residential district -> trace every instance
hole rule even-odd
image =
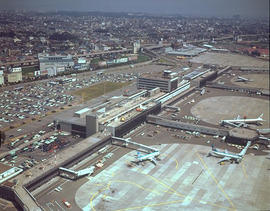
[[[200,18],[180,16],[161,16],[137,13],[67,12],[51,12],[1,11],[0,16],[0,164],[0,210],[46,210],[50,211],[65,210],[260,210],[268,210],[270,206],[270,189],[269,172],[270,168],[269,85],[269,21],[261,19],[246,19],[236,16],[229,18]]]

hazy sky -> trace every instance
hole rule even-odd
[[[174,14],[195,15],[220,16],[230,16],[236,14],[240,14],[241,16],[258,17],[269,17],[269,0],[0,0],[0,8],[5,9],[22,9],[46,11],[64,10],[83,11],[99,11],[122,12],[141,12],[165,14],[169,14],[174,13]]]

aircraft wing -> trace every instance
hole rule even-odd
[[[238,127],[242,126],[238,123],[233,123],[228,121],[227,123],[226,121],[227,124],[232,126],[234,127]]]
[[[245,80],[241,79],[239,79],[239,78],[234,81],[236,82],[243,82]]]
[[[157,164],[155,159],[151,158],[150,160],[153,164],[154,163],[155,166]]]
[[[222,163],[221,162],[232,160],[231,159],[230,157],[226,157],[225,155],[225,157],[219,160],[218,163]]]

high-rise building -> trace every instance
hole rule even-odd
[[[3,85],[4,83],[4,75],[2,70],[0,70],[0,85]]]
[[[133,43],[133,53],[136,54],[139,52],[141,46],[140,45],[140,40],[137,40],[137,41]]]

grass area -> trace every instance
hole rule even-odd
[[[138,60],[137,58],[136,63],[139,63],[149,61],[151,58],[148,56],[143,54],[139,54],[138,56]]]
[[[168,63],[168,61],[162,58],[161,58],[157,61],[160,63]]]
[[[74,95],[81,96],[84,102],[100,96],[104,94],[121,88],[129,85],[131,82],[118,83],[114,82],[104,82],[92,86],[80,89],[73,92],[71,93]]]
[[[99,58],[94,58],[91,60],[91,64],[97,64],[101,61],[103,61]]]

